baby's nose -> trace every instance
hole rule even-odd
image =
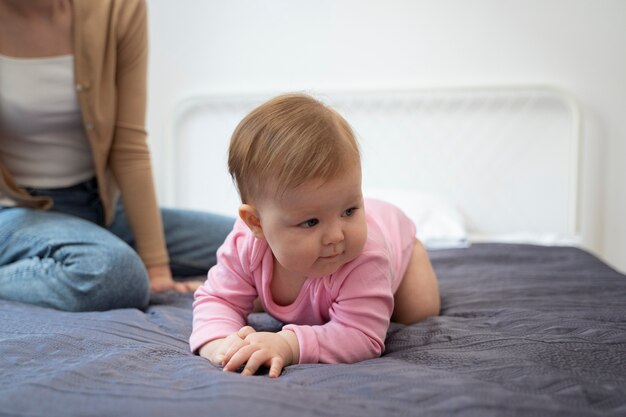
[[[323,244],[326,245],[336,244],[340,242],[344,239],[344,235],[342,227],[338,224],[335,224],[327,229],[323,240]]]

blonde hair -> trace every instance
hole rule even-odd
[[[238,189],[242,202],[247,203],[264,193],[274,193],[273,196],[278,196],[286,190],[294,188],[310,180],[317,179],[326,181],[350,169],[360,168],[360,155],[357,142],[349,125],[337,112],[310,96],[303,94],[285,94],[272,99],[256,108],[243,119],[236,128],[230,142],[228,161],[229,171]]]

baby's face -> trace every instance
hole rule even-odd
[[[266,199],[256,206],[259,215],[264,237],[267,241],[280,267],[287,273],[295,278],[324,276],[333,273],[341,266],[357,257],[363,249],[367,235],[367,231],[361,187],[361,170],[355,167],[339,177],[325,183],[321,181],[311,181],[286,192],[281,199]]]

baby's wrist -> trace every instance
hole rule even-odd
[[[212,360],[214,354],[217,349],[217,346],[222,342],[223,338],[219,339],[214,339],[208,342],[201,346],[198,350],[198,355],[199,355],[206,358],[210,360]]]
[[[288,330],[283,330],[277,333],[287,344],[289,348],[291,355],[291,359],[290,364],[297,364],[299,361],[299,347],[298,340],[296,335],[294,331]]]

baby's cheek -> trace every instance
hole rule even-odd
[[[357,252],[361,252],[366,242],[367,238],[367,229],[365,225],[358,225],[354,231],[354,239],[352,243],[354,247],[352,248]]]
[[[283,247],[283,251],[279,255],[275,253],[276,257],[281,264],[287,268],[293,270],[299,270],[304,267],[305,267],[311,263],[311,259],[315,259],[310,250],[303,246],[303,244],[294,243],[290,245]]]

